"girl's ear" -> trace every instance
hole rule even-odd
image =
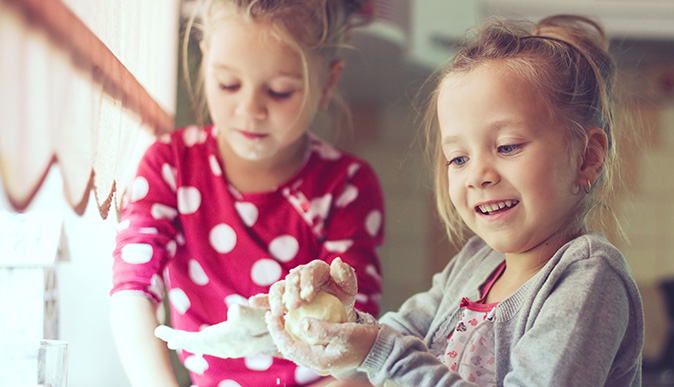
[[[608,139],[606,133],[600,128],[596,127],[591,129],[587,132],[588,140],[579,170],[578,175],[578,183],[581,187],[589,185],[587,183],[594,184],[603,170],[608,151]]]
[[[319,106],[323,109],[326,109],[335,90],[345,65],[343,60],[339,59],[331,63],[328,73],[327,79],[325,84],[321,92],[321,97],[319,102]]]

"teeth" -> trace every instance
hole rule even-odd
[[[497,211],[504,208],[510,208],[518,203],[518,201],[516,200],[506,200],[506,201],[491,203],[484,204],[479,206],[478,208],[479,208],[481,212],[486,214],[488,213]]]

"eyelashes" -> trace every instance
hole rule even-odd
[[[497,153],[503,155],[508,156],[516,154],[523,148],[523,144],[518,143],[516,144],[511,144],[498,146],[496,149]],[[451,166],[460,167],[466,164],[469,160],[469,156],[457,156],[459,157],[454,157],[448,160],[446,163],[447,166]]]
[[[282,91],[278,91],[271,89],[267,89],[267,94],[274,99],[286,99],[292,97],[296,90]],[[236,84],[223,84],[221,83],[218,85],[220,90],[232,93],[236,92],[240,89],[240,85]]]

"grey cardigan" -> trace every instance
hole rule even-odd
[[[496,367],[497,386],[641,386],[641,353],[644,336],[643,310],[640,295],[627,263],[621,253],[600,234],[592,233],[577,237],[562,247],[539,272],[508,298],[498,304],[495,317]],[[504,259],[504,255],[492,250],[479,238],[473,237],[443,271],[435,275],[430,290],[413,296],[402,305],[399,311],[386,313],[380,320],[381,328],[372,349],[358,370],[367,374],[371,382],[378,386],[431,387],[473,385],[448,369],[438,358],[446,346],[448,336],[458,322],[461,298],[479,299],[479,288]]]

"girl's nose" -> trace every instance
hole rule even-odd
[[[470,163],[468,176],[466,180],[466,186],[469,188],[485,188],[499,182],[500,178],[492,162],[488,160],[478,160],[475,157],[468,162]]]
[[[258,92],[251,91],[246,93],[241,93],[241,98],[237,106],[236,113],[243,116],[250,118],[257,119],[263,119],[266,117],[267,113],[266,107],[264,102],[264,98],[260,96]]]

